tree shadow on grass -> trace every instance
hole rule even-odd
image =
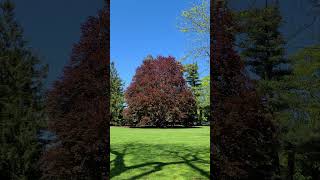
[[[175,126],[161,127],[147,126],[143,126],[137,127],[131,126],[133,127],[129,127],[127,128],[138,129],[188,129],[199,128],[203,128],[200,126],[192,126],[188,127],[180,126]]]
[[[144,129],[187,129],[198,128],[202,128],[206,126],[191,126],[187,127],[183,126],[171,126],[163,127],[147,126],[141,126],[137,127],[133,126],[132,127],[130,126],[126,126],[129,128]]]
[[[208,172],[195,165],[195,163],[199,163],[208,165],[210,164],[209,160],[204,160],[198,157],[200,153],[208,153],[210,152],[195,151],[191,149],[184,148],[183,151],[188,153],[181,155],[181,153],[177,151],[164,149],[165,145],[153,145],[152,148],[163,153],[164,154],[169,155],[174,158],[179,160],[168,162],[154,161],[142,163],[136,165],[126,166],[124,159],[125,156],[130,154],[127,150],[136,150],[140,151],[140,155],[135,158],[143,158],[144,154],[143,152],[144,148],[150,148],[150,145],[140,144],[131,144],[129,145],[125,145],[121,153],[112,149],[109,151],[116,156],[114,160],[109,163],[114,163],[113,167],[110,174],[110,179],[114,177],[118,176],[130,170],[147,167],[154,167],[150,170],[142,173],[131,177],[128,179],[139,179],[143,177],[162,170],[165,166],[172,165],[176,165],[181,164],[186,165],[193,169],[201,175],[209,179],[210,176]]]

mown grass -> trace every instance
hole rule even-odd
[[[135,128],[111,127],[111,137],[110,170],[111,168],[110,178],[115,180],[118,179],[145,179],[156,180],[161,179],[165,180],[200,179],[209,179],[210,160],[209,127],[189,128],[155,129],[157,128]]]

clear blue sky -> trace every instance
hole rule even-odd
[[[161,55],[166,56],[171,55],[178,59],[182,58],[190,49],[190,43],[191,39],[185,34],[179,31],[177,27],[179,21],[178,20],[182,10],[186,10],[191,7],[195,0],[113,0],[111,3],[111,25],[110,29],[111,35],[111,60],[115,62],[116,67],[121,77],[127,86],[131,81],[137,67],[141,65],[144,57],[150,54],[154,57]]]
[[[46,85],[49,85],[61,75],[64,66],[69,60],[73,44],[78,42],[80,38],[80,25],[85,22],[88,16],[95,16],[103,4],[103,0],[45,0],[47,1],[39,0],[12,0],[16,5],[16,15],[18,22],[23,26],[25,38],[29,41],[29,44],[45,63],[49,64],[49,72],[48,77],[46,80]]]
[[[111,60],[114,60],[121,77],[128,86],[136,69],[141,63],[143,58],[150,54],[154,56],[161,55],[165,56],[170,55],[180,58],[187,53],[190,47],[190,38],[177,30],[178,18],[182,10],[188,9],[197,0],[111,0]],[[13,0],[16,4],[16,11],[17,19],[24,29],[26,39],[30,42],[29,44],[45,62],[49,64],[49,73],[46,81],[48,86],[60,76],[63,68],[69,59],[73,44],[78,42],[80,35],[80,24],[85,22],[88,16],[96,14],[103,4],[103,0],[59,0],[51,1],[29,0]],[[317,14],[319,17],[320,11],[312,12],[308,4],[301,0],[281,0],[281,9],[286,22],[282,27],[285,37],[289,37],[304,24],[309,24],[312,20],[312,15]],[[320,43],[320,29],[319,20],[308,30],[303,32],[295,39],[289,42],[288,47],[288,52],[291,53],[304,46],[317,43]],[[248,7],[248,4],[236,2],[236,7]],[[263,5],[265,0],[257,0],[257,4]]]

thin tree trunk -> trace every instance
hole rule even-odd
[[[202,113],[202,109],[200,107],[199,114],[199,125],[202,125],[203,117]]]
[[[288,151],[288,171],[287,180],[293,180],[294,175],[295,171],[295,151],[291,149],[291,150]]]

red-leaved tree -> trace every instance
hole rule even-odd
[[[81,26],[82,34],[79,43],[74,46],[69,65],[64,68],[63,75],[59,81],[55,82],[47,97],[47,108],[49,119],[49,129],[57,134],[58,142],[46,151],[42,157],[41,166],[43,173],[43,179],[107,179],[109,163],[108,157],[109,153],[109,130],[108,126],[109,110],[108,96],[109,92],[109,12],[109,6],[99,12],[98,16],[94,17],[89,17],[86,23]]]
[[[272,120],[270,115],[263,106],[262,99],[257,92],[253,84],[245,74],[243,61],[239,57],[234,49],[234,43],[235,39],[232,31],[236,27],[233,22],[231,13],[224,2],[220,0],[218,1],[212,1],[213,8],[212,15],[211,28],[213,37],[211,47],[212,62],[211,63],[211,113],[212,117],[211,128],[211,179],[271,179],[276,176],[277,172],[276,136],[276,127]]]
[[[187,86],[183,77],[183,66],[172,57],[164,57],[160,56],[155,59],[146,59],[143,63],[137,70],[132,82],[125,93],[125,97],[128,107],[126,108],[124,113],[129,125],[134,126],[151,126],[162,127],[178,125],[191,126],[193,121],[195,101],[191,91]]]

